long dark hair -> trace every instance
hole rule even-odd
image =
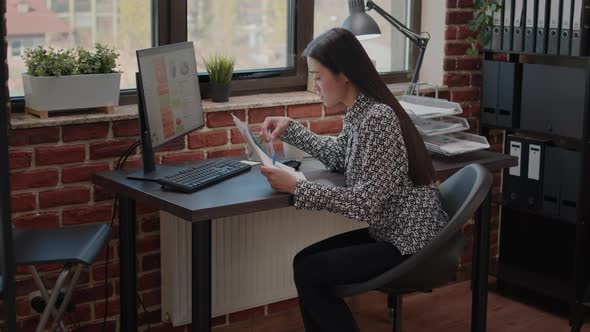
[[[409,167],[409,175],[415,185],[425,185],[432,184],[436,178],[431,159],[426,149],[422,138],[408,115],[382,79],[360,42],[350,31],[342,28],[334,28],[313,39],[302,54],[318,61],[325,67],[335,74],[342,73],[365,95],[391,107],[398,117],[408,157]]]

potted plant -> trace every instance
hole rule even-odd
[[[468,26],[470,30],[478,32],[477,33],[476,37],[470,36],[465,39],[470,44],[470,48],[466,49],[466,54],[475,56],[479,54],[479,45],[483,46],[488,42],[491,37],[491,29],[493,17],[493,13],[501,9],[501,6],[498,2],[498,0],[479,0],[475,2],[476,14],[474,18],[470,21]]]
[[[204,59],[205,66],[210,78],[209,89],[211,99],[215,102],[226,102],[229,100],[230,90],[230,86],[235,63],[235,58],[223,55],[213,55],[206,60]]]
[[[119,55],[112,49],[97,43],[93,52],[81,48],[56,50],[50,47],[46,49],[39,47],[25,50],[23,57],[28,71],[22,75],[25,94],[25,106],[28,111],[46,118],[48,112],[87,108],[106,107],[118,105],[121,73],[117,71],[117,65],[116,61]]]

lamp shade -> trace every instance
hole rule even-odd
[[[380,36],[381,32],[377,24],[372,17],[369,16],[365,11],[365,7],[364,0],[348,0],[350,14],[343,23],[343,28],[344,28],[350,31],[360,40],[364,40],[374,38]]]

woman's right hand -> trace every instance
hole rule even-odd
[[[260,136],[264,142],[268,142],[272,140],[276,140],[282,136],[289,125],[293,120],[288,117],[266,117],[262,125],[262,128]]]

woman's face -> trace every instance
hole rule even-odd
[[[332,107],[342,102],[349,91],[350,86],[349,81],[346,76],[341,73],[337,74],[333,74],[329,69],[324,66],[318,61],[311,57],[307,57],[307,61],[309,72],[312,76],[316,93],[321,97],[323,102],[326,107]]]

